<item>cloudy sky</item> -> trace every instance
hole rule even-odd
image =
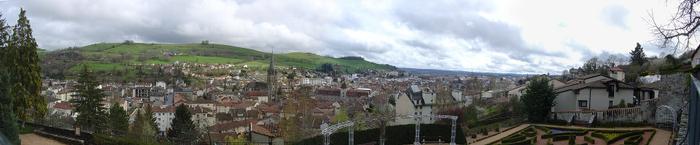
[[[371,61],[403,67],[496,72],[541,73],[557,73],[568,67],[581,65],[585,59],[603,54],[626,55],[639,41],[646,50],[648,55],[669,54],[669,49],[658,48],[648,22],[651,13],[659,20],[672,13],[674,5],[664,0],[491,0],[478,1],[474,0],[347,0],[341,1],[323,0],[86,0],[8,0],[0,3],[0,10],[12,25],[20,8],[26,9],[40,47],[52,50],[101,42],[121,42],[125,40],[134,40],[138,42],[181,43],[196,43],[206,39],[218,43],[247,47],[263,51],[311,52],[331,56],[361,56]]]

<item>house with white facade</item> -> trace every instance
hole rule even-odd
[[[651,88],[635,87],[620,80],[619,79],[601,75],[597,75],[590,75],[577,79],[562,87],[555,88],[556,97],[552,108],[553,118],[565,120],[570,120],[573,118],[582,121],[587,120],[591,121],[596,118],[595,112],[604,112],[610,110],[618,110],[621,108],[632,108],[640,105],[642,101],[655,99],[659,91]],[[581,113],[586,113],[590,115],[581,115]]]
[[[176,108],[175,106],[158,106],[156,107],[152,107],[153,116],[156,120],[156,122],[158,126],[159,131],[163,133],[164,132],[171,128],[171,123],[175,116],[175,112]]]
[[[412,85],[406,90],[396,95],[396,101],[395,110],[396,116],[417,115],[434,115],[432,107],[435,103],[435,99],[436,93],[428,88],[422,88],[417,85]],[[398,117],[393,124],[397,125],[406,124],[412,124],[416,122],[413,118],[403,117]],[[431,118],[422,118],[421,121],[425,124],[431,124],[435,122],[435,119]]]

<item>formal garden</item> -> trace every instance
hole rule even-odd
[[[608,129],[586,128],[579,128],[559,127],[547,126],[533,125],[518,132],[508,136],[498,141],[492,143],[489,145],[648,145],[651,139],[655,135],[656,131],[652,129]]]

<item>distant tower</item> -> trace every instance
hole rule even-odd
[[[276,79],[275,61],[274,56],[274,47],[272,50],[270,62],[269,67],[267,71],[267,75],[268,91],[268,97],[272,100],[277,100],[276,95],[275,89]]]

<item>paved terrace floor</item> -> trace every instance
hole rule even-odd
[[[21,145],[66,145],[66,144],[41,136],[38,135],[33,133],[28,133],[30,134],[24,134],[20,135]]]
[[[652,139],[650,145],[668,145],[670,141],[671,137],[671,132],[664,130],[648,127],[633,127],[631,128],[594,128],[600,130],[639,130],[652,129],[656,130],[656,133]],[[493,142],[500,140],[514,133],[526,128],[530,126],[530,124],[524,124],[512,129],[490,137],[477,142],[470,144],[473,145],[486,145]],[[573,126],[559,126],[555,125],[535,124],[537,125],[549,127],[565,128],[580,129],[589,129],[585,127]]]

